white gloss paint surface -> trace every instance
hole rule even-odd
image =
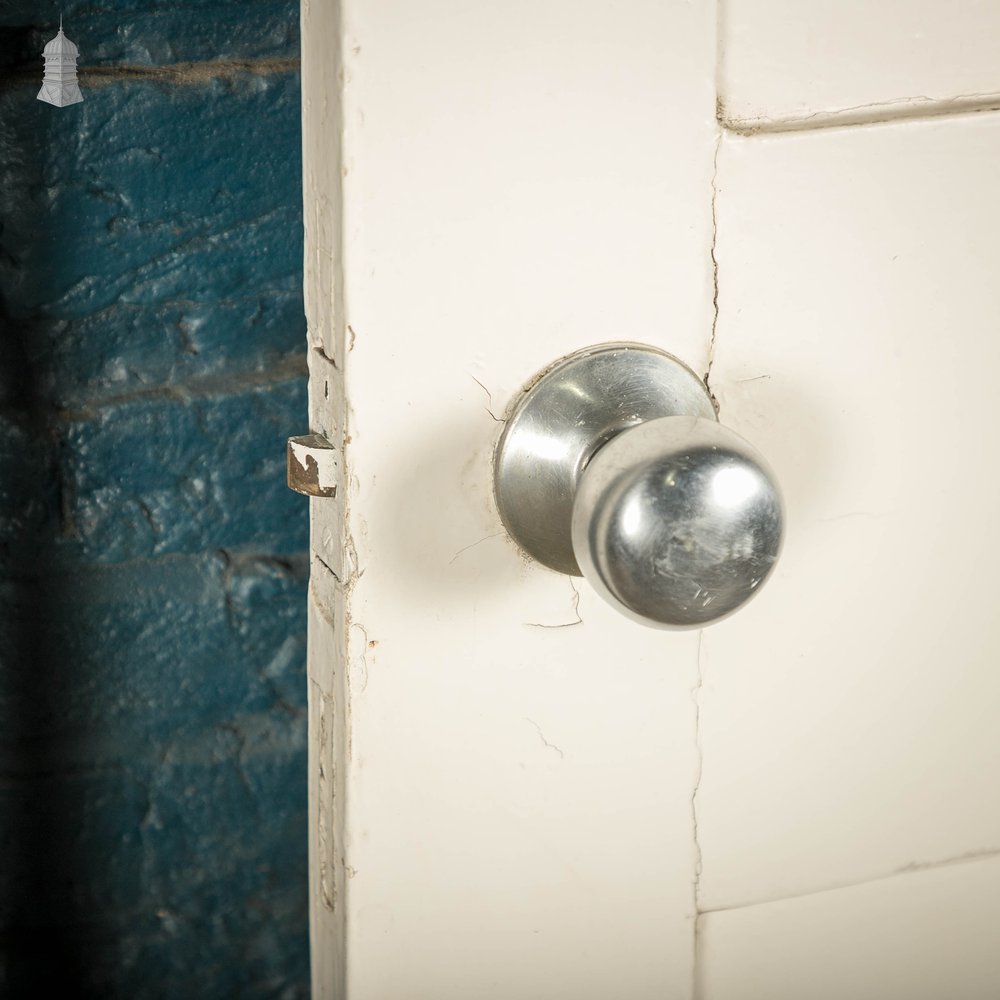
[[[703,908],[729,907],[847,884],[975,852],[1000,851],[1000,798],[993,793],[1000,762],[997,584],[1000,543],[995,456],[1000,453],[1000,361],[996,165],[1000,160],[1000,117],[986,115],[789,135],[726,138],[720,152],[718,186],[720,313],[712,378],[723,420],[752,440],[772,462],[786,495],[789,534],[766,601],[705,633],[701,726],[704,767],[698,798]]]
[[[938,113],[965,108],[1000,107],[1000,5],[993,0],[878,0],[720,0],[720,97],[723,120],[736,128],[770,127],[780,123],[819,124],[826,120],[870,120],[888,116]]]
[[[310,602],[310,770],[314,996],[344,1000],[803,1000],[1000,995],[995,939],[1000,804],[992,789],[1000,761],[995,565],[1000,559],[994,457],[1000,450],[996,163],[1000,162],[1000,115],[959,115],[862,127],[825,128],[844,107],[930,95],[941,113],[952,96],[993,91],[996,7],[983,4],[796,5],[760,0],[699,3],[445,0],[308,0],[303,5],[306,291],[310,333],[310,427],[341,448],[346,481],[336,500],[312,500],[314,566]],[[775,469],[788,507],[788,534],[777,572],[748,607],[702,634],[650,631],[615,613],[585,585],[531,564],[505,536],[491,497],[491,455],[506,403],[535,372],[566,354],[609,339],[647,341],[710,374],[723,422],[747,437]],[[739,117],[769,124],[800,116],[807,131],[743,136],[725,128]],[[927,106],[910,98],[900,119]]]
[[[697,636],[636,628],[580,585],[579,604],[572,580],[527,562],[505,536],[492,502],[491,455],[507,400],[540,368],[586,345],[625,338],[656,344],[705,369],[712,318],[710,193],[714,143],[714,13],[709,7],[637,2],[614,13],[597,1],[432,3],[345,3],[344,297],[353,346],[345,360],[349,418],[349,529],[357,555],[348,634],[350,756],[346,762],[347,978],[350,1000],[429,998],[687,998],[692,990],[695,862],[691,800],[698,764],[694,731]]]
[[[705,916],[701,922],[699,1000],[889,1000],[996,999],[1000,982],[1000,950],[995,946],[1000,920],[1000,858],[921,871],[825,893]]]

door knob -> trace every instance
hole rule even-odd
[[[685,364],[667,353],[640,344],[612,343],[591,347],[567,357],[536,376],[510,405],[494,457],[494,490],[500,516],[509,534],[529,556],[560,572],[585,577],[603,598],[631,618],[649,626],[670,629],[698,628],[726,617],[758,593],[778,558],[783,534],[783,505],[774,475],[758,452],[736,433],[720,425],[707,387]]]

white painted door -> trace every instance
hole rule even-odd
[[[729,1],[724,6],[684,2],[310,0],[303,6],[307,306],[310,320],[313,427],[343,451],[337,499],[314,499],[311,680],[313,941],[315,994],[352,1000],[511,1000],[994,997],[1000,994],[1000,951],[995,946],[1000,876],[998,632],[994,573],[1000,542],[994,462],[1000,430],[996,390],[1000,203],[997,198],[1000,9],[991,4]],[[784,489],[790,521],[782,563],[760,596],[734,617],[701,633],[659,633],[619,617],[585,586],[528,562],[503,533],[492,499],[490,457],[508,399],[541,367],[583,346],[619,338],[653,343],[708,374],[724,420],[768,456]]]

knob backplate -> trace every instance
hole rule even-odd
[[[672,355],[644,344],[616,342],[592,346],[562,359],[536,376],[510,404],[494,457],[494,490],[499,513],[508,533],[529,556],[560,573],[582,575],[572,546],[572,507],[581,476],[596,451],[622,431],[660,417],[688,416],[717,421],[716,409],[704,383],[689,367]]]

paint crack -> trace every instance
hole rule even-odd
[[[713,158],[711,182],[711,199],[710,203],[711,221],[711,231],[710,256],[712,276],[712,317],[706,368],[703,380],[716,412],[719,413],[719,404],[709,382],[715,358],[715,352],[719,311],[719,266],[717,254],[718,230],[717,204],[719,195],[718,180],[718,168],[719,154],[724,135],[720,128],[717,138]]]
[[[702,871],[702,852],[699,835],[699,824],[698,801],[703,771],[703,749],[701,739],[701,699],[704,683],[703,648],[704,630],[700,630],[698,638],[696,657],[696,680],[691,692],[694,716],[693,720],[695,757],[690,805],[692,828],[693,858],[692,898],[694,921],[692,969],[693,981],[692,997],[698,998],[700,992],[699,985],[701,934],[701,895],[700,886]]]

